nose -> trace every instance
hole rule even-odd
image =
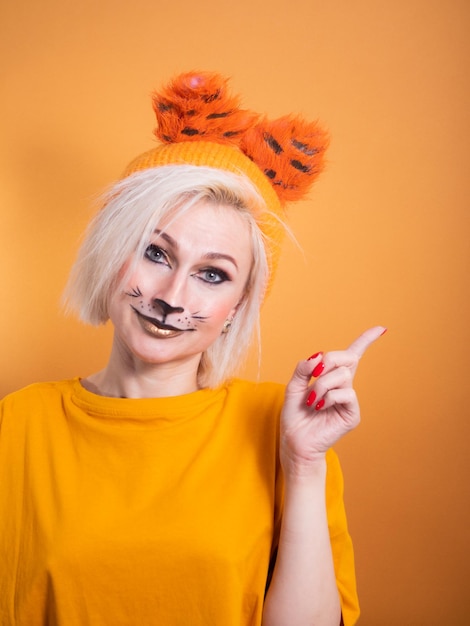
[[[160,309],[163,315],[163,322],[165,322],[167,316],[173,313],[184,313],[184,307],[175,307],[169,304],[163,300],[158,298],[154,298],[152,302]]]

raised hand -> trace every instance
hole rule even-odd
[[[360,410],[356,394],[353,388],[353,381],[359,361],[369,346],[385,332],[386,328],[378,326],[369,329],[359,336],[346,350],[315,354],[309,359],[299,362],[287,387],[281,419],[281,431],[280,454],[284,472],[304,473],[324,459],[326,451],[346,433],[357,426],[360,420]]]

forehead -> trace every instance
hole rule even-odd
[[[251,227],[246,215],[239,210],[229,205],[200,202],[188,208],[184,208],[169,216],[156,226],[156,230],[166,233],[172,237],[180,245],[187,245],[198,249],[202,247],[210,247],[222,252],[228,247],[239,250],[241,254],[245,253],[251,256],[252,245],[251,240]]]

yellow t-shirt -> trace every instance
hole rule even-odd
[[[177,397],[154,399],[122,399],[102,397],[84,390],[78,378],[70,381],[34,384],[3,399],[0,416],[0,622],[2,626],[253,626],[261,624],[262,607],[270,561],[275,551],[282,506],[282,480],[278,459],[278,420],[285,388],[278,384],[235,381],[216,390],[203,390]],[[335,453],[328,453],[327,497],[330,532],[345,626],[353,625],[358,615],[352,548],[343,507],[341,470]]]

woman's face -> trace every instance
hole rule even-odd
[[[163,363],[186,364],[191,361],[197,368],[202,354],[222,333],[225,322],[236,314],[237,306],[242,299],[252,264],[252,246],[248,222],[236,210],[228,206],[214,206],[201,202],[182,215],[156,229],[146,249],[144,257],[138,261],[124,288],[113,292],[109,302],[109,316],[115,328],[115,344],[126,358],[154,364]]]

